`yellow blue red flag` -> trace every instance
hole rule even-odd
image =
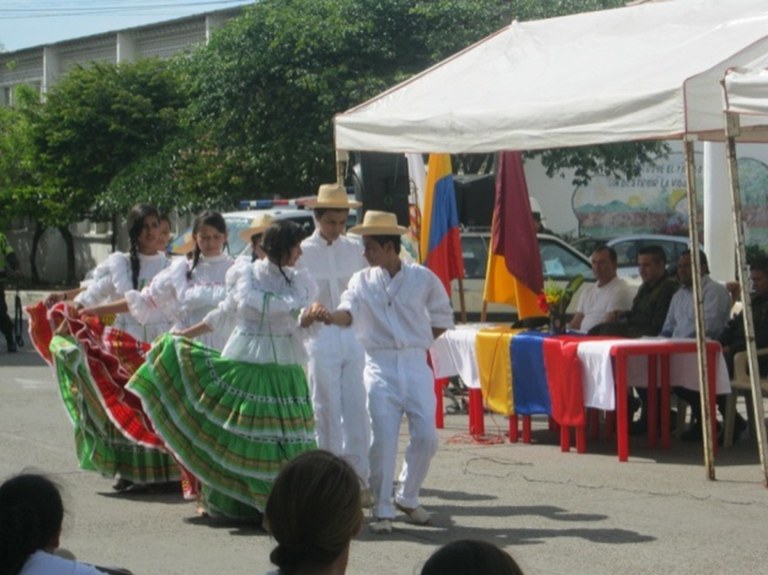
[[[429,154],[427,178],[425,189],[424,208],[421,219],[420,250],[421,263],[433,271],[440,278],[449,296],[451,279],[464,278],[464,271],[458,215],[450,155],[446,154]]]

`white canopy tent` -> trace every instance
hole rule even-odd
[[[520,23],[516,22],[401,84],[335,118],[335,143],[342,156],[348,151],[473,153],[506,150],[533,150],[649,139],[685,139],[689,213],[697,213],[692,140],[724,140],[721,83],[725,70],[768,55],[768,2],[764,0],[678,0]],[[709,477],[714,479],[709,402],[706,377],[696,218],[690,218],[699,352],[699,372],[702,385],[705,460]],[[765,141],[766,130],[746,116],[742,124],[741,141]]]
[[[529,22],[516,22],[405,82],[335,118],[336,149],[393,152],[443,152],[458,153],[544,149],[643,139],[674,139],[691,133],[722,140],[722,97],[719,84],[725,70],[768,53],[768,2],[763,0],[676,0]]]
[[[739,267],[740,283],[744,306],[744,327],[747,338],[747,351],[753,401],[755,428],[758,441],[761,461],[765,471],[767,467],[767,451],[763,404],[760,400],[762,393],[760,381],[750,293],[747,281],[748,271],[744,246],[744,233],[741,215],[741,197],[739,185],[739,175],[736,151],[736,141],[740,140],[741,130],[740,124],[745,115],[752,116],[750,122],[753,126],[761,124],[768,128],[768,53],[745,66],[728,70],[723,81],[724,106],[726,123],[726,148],[731,184],[731,197],[733,204],[733,223],[737,241],[737,260]],[[768,471],[766,471],[766,485],[768,485]]]

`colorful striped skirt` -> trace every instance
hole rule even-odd
[[[273,480],[284,463],[303,451],[315,448],[313,412],[304,370],[300,365],[256,364],[221,357],[220,352],[183,337],[167,335],[158,339],[147,355],[145,364],[138,369],[128,384],[128,390],[140,397],[156,431],[179,461],[201,481],[209,511],[231,517],[256,516],[255,510],[263,511]]]

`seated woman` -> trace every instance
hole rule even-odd
[[[5,481],[0,488],[0,575],[102,575],[106,573],[120,573],[130,575],[127,570],[98,568],[55,554],[59,544],[64,512],[61,495],[55,484],[44,476],[33,474],[21,474]]]
[[[339,457],[325,450],[311,450],[297,456],[285,465],[277,477],[266,505],[264,525],[279,544],[270,553],[270,560],[280,569],[270,575],[312,574],[317,575],[343,575],[346,571],[351,540],[360,530],[363,520],[360,481],[351,465]]]

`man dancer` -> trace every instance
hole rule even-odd
[[[308,328],[307,350],[309,355],[308,368],[308,379],[312,395],[318,447],[343,457],[352,465],[363,485],[363,504],[370,504],[371,495],[368,489],[369,471],[370,424],[366,403],[366,393],[363,381],[364,351],[353,331],[315,321]],[[349,210],[361,206],[359,202],[349,201],[346,189],[338,184],[320,185],[317,198],[307,204],[313,209],[316,226],[315,232],[301,243],[303,254],[299,264],[310,271],[319,288],[318,300],[308,309],[307,320],[317,319],[316,311],[336,309],[352,275],[367,266],[360,243],[344,236]]]
[[[390,533],[397,508],[405,513],[413,523],[428,524],[431,515],[419,504],[419,492],[438,445],[435,418],[436,401],[433,389],[433,374],[427,363],[427,353],[435,338],[453,326],[453,314],[448,297],[440,280],[427,268],[400,260],[400,237],[407,230],[398,224],[394,213],[368,210],[362,223],[349,231],[363,236],[364,254],[369,266],[352,277],[337,309],[324,320],[339,326],[353,326],[365,349],[365,381],[372,427],[372,441],[370,453],[371,485],[374,501],[372,531],[376,533]],[[392,482],[395,473],[399,431],[403,413],[408,417],[409,439],[395,497],[392,501]]]

